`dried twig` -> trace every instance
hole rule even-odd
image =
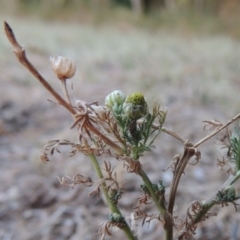
[[[240,113],[238,114],[230,120],[227,123],[213,131],[213,132],[200,140],[196,143],[194,145],[195,149],[196,148],[200,145],[205,142],[209,139],[213,137],[215,135],[220,132],[225,128],[229,126],[231,124],[238,119],[240,119]]]
[[[16,56],[20,63],[26,67],[39,81],[55,98],[59,104],[65,107],[71,114],[75,114],[76,113],[74,109],[60,96],[44,78],[37,70],[27,58],[24,48],[18,43],[15,37],[14,33],[8,23],[4,21],[4,24],[5,32],[7,36],[8,40],[9,40],[13,47],[13,52]]]

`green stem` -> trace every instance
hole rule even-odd
[[[108,206],[110,209],[112,213],[117,213],[121,215],[122,217],[122,214],[120,210],[118,209],[117,205],[114,204],[109,197],[107,189],[107,186],[105,181],[104,180],[101,184],[101,188]],[[103,179],[104,177],[102,173],[102,171],[99,165],[95,155],[91,154],[89,155],[88,155],[99,178],[99,179]],[[124,232],[129,240],[136,240],[136,238],[130,228],[126,221],[123,227],[121,228]]]
[[[165,240],[172,240],[173,238],[173,228],[171,227],[172,228],[168,227],[165,231]]]
[[[240,171],[239,171],[235,174],[237,175],[232,176],[216,191],[212,197],[206,201],[205,200],[202,204],[202,208],[195,217],[191,221],[189,224],[191,226],[195,225],[202,221],[202,220],[210,209],[216,204],[215,198],[218,191],[225,189],[229,186],[230,186],[236,181],[240,178]],[[177,238],[179,239],[183,239],[183,234],[182,234]],[[236,201],[240,196],[236,196],[235,199]],[[184,233],[186,230],[185,228],[185,231],[181,231]]]
[[[153,187],[153,185],[151,181],[143,170],[141,168],[141,170],[138,174],[142,179],[149,192],[152,199],[160,213],[163,217],[164,223],[165,236],[165,240],[172,240],[173,238],[173,231],[172,227],[173,225],[171,216],[168,213],[164,204],[159,201],[159,198],[156,196],[155,191]]]
[[[240,178],[240,169],[234,176],[230,176],[228,180],[219,188],[218,189],[216,193],[213,194],[212,197],[209,198],[208,202],[212,201],[215,197],[217,192],[220,191],[224,189],[225,188],[226,188],[231,185],[235,182]]]
[[[215,202],[213,199],[212,201],[205,203],[203,203],[202,208],[202,209],[197,215],[191,223],[193,225],[194,225],[200,222],[202,219],[210,209],[214,206]]]
[[[225,189],[230,186],[236,181],[240,178],[240,172],[239,170],[236,174],[236,175],[230,177],[215,193],[213,197],[212,197],[207,201],[203,203],[203,205],[202,209],[193,221],[193,224],[196,224],[201,221],[202,217],[204,217],[207,212],[213,207],[216,202],[214,200],[217,193],[222,190]]]
[[[160,204],[159,200],[156,195],[154,190],[153,185],[151,181],[143,170],[142,170],[137,174],[139,174],[150,193],[151,197],[159,211],[162,215],[164,215],[166,211],[166,207],[165,206]]]

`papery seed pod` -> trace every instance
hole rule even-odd
[[[52,68],[54,72],[60,80],[68,79],[73,77],[76,71],[76,67],[74,61],[71,59],[67,57],[58,56],[56,57],[50,57],[50,60]]]
[[[106,107],[107,107],[111,110],[116,111],[120,109],[126,98],[125,94],[120,90],[116,90],[114,91],[108,95],[107,96],[105,99],[105,103]]]
[[[129,96],[128,96],[123,105],[123,110],[126,116],[131,119],[134,120],[136,120],[144,116],[148,113],[148,106],[143,94],[141,92],[137,92],[135,93],[134,93]]]

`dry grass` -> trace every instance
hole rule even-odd
[[[103,102],[106,95],[113,90],[120,89],[127,94],[141,90],[150,101],[161,101],[169,110],[167,126],[194,142],[205,134],[202,129],[202,120],[214,118],[225,121],[239,111],[240,64],[240,42],[226,35],[202,36],[158,30],[154,32],[125,23],[98,27],[77,22],[72,24],[15,18],[1,15],[0,20],[7,20],[15,30],[20,42],[24,44],[30,58],[51,84],[59,84],[50,68],[48,58],[58,54],[67,55],[75,59],[78,70],[73,82],[75,96],[89,101],[99,100]],[[61,108],[44,100],[49,96],[32,77],[14,58],[10,52],[10,47],[3,33],[0,42],[1,79],[0,84],[0,146],[0,183],[0,217],[3,223],[0,227],[0,239],[96,239],[97,226],[107,218],[108,212],[101,199],[91,197],[87,199],[89,190],[79,185],[72,190],[59,186],[57,176],[70,175],[85,172],[94,178],[90,164],[85,156],[80,156],[76,159],[67,159],[65,155],[57,157],[49,165],[43,165],[38,158],[41,149],[47,140],[58,138],[75,138],[70,130],[71,119]],[[216,158],[220,156],[220,149],[214,146],[202,146],[203,156],[198,168],[189,166],[183,178],[176,204],[183,214],[189,202],[196,199],[200,200],[211,194],[227,176],[220,173],[216,166]],[[156,149],[141,162],[152,180],[157,182],[161,177],[168,187],[171,172],[163,172],[174,155],[181,150],[181,146],[168,137],[161,135]],[[197,239],[229,239],[240,220],[231,206],[219,211],[219,217],[208,221],[199,229]],[[122,178],[130,181],[121,203],[126,213],[135,203],[128,200],[139,196],[138,187],[139,182],[134,176],[124,175],[120,166],[118,171]],[[151,228],[144,228],[140,239],[159,239],[160,225],[155,232]]]

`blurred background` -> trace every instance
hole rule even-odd
[[[70,129],[72,122],[71,116],[61,107],[48,101],[53,99],[34,78],[15,58],[3,30],[3,20],[7,21],[13,29],[20,44],[24,45],[30,60],[40,72],[59,93],[62,89],[51,69],[48,57],[59,55],[68,56],[75,60],[77,67],[76,76],[68,83],[73,85],[71,92],[72,99],[82,99],[89,102],[96,101],[103,105],[105,96],[114,90],[121,89],[126,95],[139,91],[143,92],[151,106],[154,101],[161,102],[168,110],[166,126],[194,143],[207,134],[203,129],[203,121],[214,119],[225,122],[239,112],[240,90],[240,1],[236,0],[51,0],[0,0],[0,19],[2,23],[0,42],[0,176],[0,239],[9,240],[59,240],[72,239],[93,240],[101,238],[97,234],[99,225],[107,220],[109,212],[101,198],[87,195],[94,189],[78,185],[72,188],[60,185],[58,177],[72,176],[78,173],[97,179],[88,158],[80,154],[70,159],[65,152],[55,155],[49,164],[41,163],[39,156],[43,147],[49,140],[60,139],[77,140],[77,133]],[[194,200],[204,200],[211,196],[229,176],[216,166],[217,160],[222,158],[224,153],[215,138],[199,147],[203,157],[197,166],[188,166],[181,180],[176,202],[175,214],[184,219],[187,206]],[[162,133],[156,142],[156,148],[141,159],[143,167],[153,182],[158,182],[161,178],[166,186],[166,196],[168,197],[172,174],[170,170],[165,171],[176,154],[181,154],[184,148],[178,141]],[[240,239],[239,221],[240,216],[231,205],[223,208],[219,207],[212,209],[219,215],[206,220],[196,231],[195,239]],[[141,181],[137,176],[126,172],[120,164],[111,159],[121,181],[125,182],[125,191],[119,203],[122,210],[128,218],[141,194],[140,187]],[[163,239],[162,227],[157,221],[143,227],[139,219],[139,239]],[[114,229],[114,236],[105,239],[124,239],[123,235]],[[155,207],[148,207],[148,213],[156,213]],[[100,161],[107,160],[101,157]]]

